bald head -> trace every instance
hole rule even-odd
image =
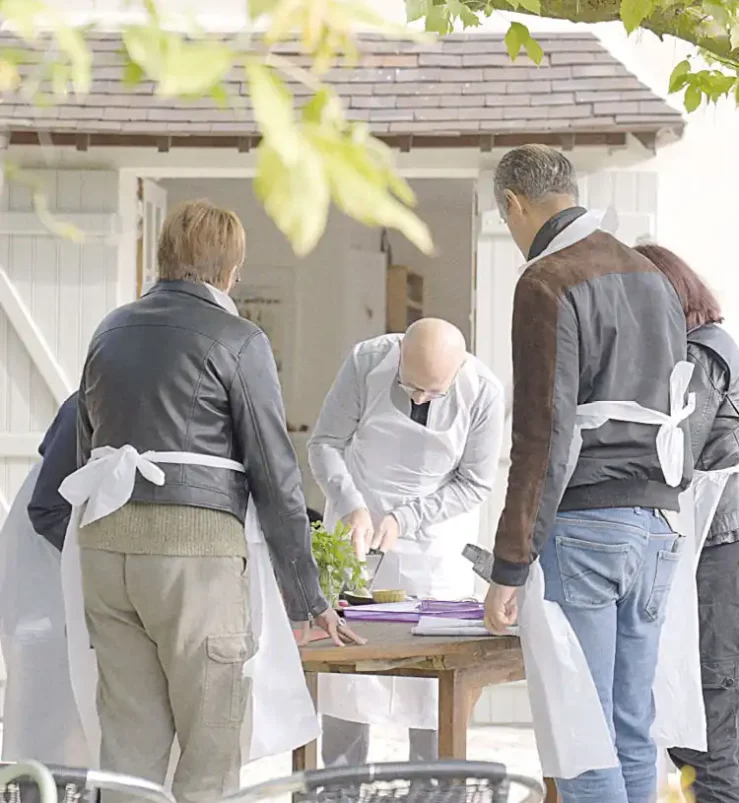
[[[424,318],[411,325],[405,334],[401,346],[400,381],[408,389],[414,402],[421,404],[448,391],[466,357],[466,343],[460,330],[452,324],[444,320],[432,318]]]

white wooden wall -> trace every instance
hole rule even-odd
[[[44,182],[48,206],[57,219],[74,223],[87,235],[81,244],[57,237],[42,226],[34,213],[31,192],[20,183],[6,182],[0,201],[0,265],[7,277],[0,305],[0,519],[4,516],[3,503],[9,504],[36,458],[36,450],[61,401],[76,387],[89,340],[102,317],[116,305],[118,181],[116,172],[96,170],[49,170],[36,173]]]
[[[492,368],[504,384],[510,401],[512,389],[512,371],[510,335],[514,289],[523,260],[495,208],[492,190],[492,173],[483,173],[478,183],[479,234],[477,248],[476,354]],[[594,210],[608,210],[609,230],[625,243],[635,245],[640,240],[654,238],[657,207],[657,173],[643,171],[603,171],[579,178],[581,204]],[[531,716],[525,682],[486,688],[475,711],[475,721],[480,724],[530,724]],[[481,545],[492,549],[497,522],[504,503],[510,452],[510,414],[506,423],[506,433],[495,490],[485,508],[480,538]]]

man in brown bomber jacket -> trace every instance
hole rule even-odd
[[[545,580],[547,598],[560,604],[581,643],[614,739],[621,767],[588,772],[574,779],[556,780],[563,803],[651,803],[656,793],[656,747],[649,734],[654,717],[652,690],[665,605],[676,562],[677,538],[661,511],[678,511],[678,496],[693,474],[687,437],[682,483],[675,488],[667,484],[657,456],[655,426],[614,421],[583,433],[583,445],[573,474],[567,482],[567,465],[577,406],[592,401],[631,400],[656,411],[669,412],[669,377],[676,363],[686,358],[685,318],[679,301],[668,281],[645,258],[600,229],[578,202],[578,188],[573,167],[564,155],[550,148],[531,145],[512,150],[500,161],[495,178],[496,201],[514,239],[528,261],[515,291],[512,334],[514,393],[511,463],[506,501],[496,536],[493,580],[486,602],[487,624],[495,632],[502,632],[517,619],[516,592],[526,581],[531,563],[539,557]]]

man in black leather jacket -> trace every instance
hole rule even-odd
[[[354,638],[327,604],[319,586],[298,466],[286,426],[279,382],[269,341],[258,327],[240,317],[228,294],[245,256],[245,233],[236,215],[201,200],[176,207],[165,220],[158,247],[159,282],[142,298],[109,314],[92,338],[81,381],[78,417],[79,463],[86,464],[95,448],[132,446],[139,452],[181,452],[233,460],[244,465],[245,473],[202,465],[162,464],[166,482],[157,486],[138,474],[129,503],[79,530],[86,616],[99,670],[98,712],[102,731],[101,767],[163,783],[173,738],[176,734],[182,753],[174,776],[173,793],[181,803],[207,803],[239,788],[240,742],[249,689],[242,667],[258,649],[252,636],[246,572],[245,513],[251,499],[255,504],[290,619],[305,623],[313,619],[339,642]]]
[[[700,560],[697,575],[699,605],[701,666],[708,731],[708,750],[704,753],[677,748],[670,751],[671,759],[680,767],[691,765],[697,773],[692,791],[697,803],[739,803],[739,475],[729,477],[710,527]],[[696,394],[696,409],[690,420],[691,443],[697,471],[710,471],[739,465],[739,347],[727,332],[718,325],[722,319],[719,305],[707,287],[685,262],[667,249],[652,244],[637,247],[670,279],[683,305],[688,328],[688,359],[695,367],[689,390]]]

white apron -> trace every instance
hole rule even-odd
[[[479,379],[471,360],[464,364],[449,394],[442,403],[432,403],[427,427],[417,423],[392,404],[391,393],[398,373],[400,346],[398,342],[367,378],[367,406],[353,439],[344,456],[352,478],[367,504],[375,526],[391,511],[415,499],[434,493],[449,480],[459,463],[467,440],[471,407],[478,395]],[[477,539],[479,527],[479,507],[464,514],[427,527],[407,538],[399,538],[395,549],[385,555],[373,583],[375,589],[403,589],[411,596],[449,600],[467,597],[474,593],[474,574],[462,554],[465,545]],[[321,675],[319,679],[319,709],[322,714],[349,721],[373,724],[388,724],[417,729],[438,729],[438,693],[436,681],[424,679]],[[332,529],[338,518],[329,502],[325,512],[326,527]]]
[[[617,767],[619,762],[597,691],[579,641],[558,604],[544,599],[544,576],[538,561],[532,567],[520,600],[519,628],[535,733],[544,777],[573,778],[587,771]],[[681,481],[684,456],[684,435],[679,425],[694,409],[694,396],[685,404],[685,396],[693,369],[691,363],[681,362],[675,366],[670,379],[670,414],[647,409],[632,401],[602,401],[579,406],[569,455],[565,488],[574,472],[582,444],[581,430],[596,428],[611,420],[649,424],[657,426],[656,443],[659,460],[667,483],[675,488]],[[600,216],[587,213],[567,227],[536,260],[527,263],[524,269],[539,259],[563,249],[594,233],[599,228]],[[674,649],[660,653],[660,664],[685,661],[685,665],[693,664],[691,682],[700,681],[700,669],[697,664],[698,642],[686,636]],[[669,735],[677,730],[679,717],[674,710],[660,706],[657,712],[656,731]],[[677,618],[690,618],[693,614],[690,594],[671,596]],[[694,728],[705,733],[705,713],[689,720]],[[655,684],[655,698],[659,699],[661,681]],[[686,581],[695,586],[695,574]],[[689,528],[677,526],[680,533]]]
[[[244,665],[244,674],[252,679],[251,697],[242,732],[242,751],[249,761],[289,751],[317,738],[320,728],[305,680],[297,646],[277,585],[268,551],[256,513],[250,503],[245,528],[248,552],[249,593],[255,639],[258,639],[258,652]],[[59,491],[73,506],[73,515],[66,537],[62,558],[62,577],[67,624],[70,669],[73,687],[89,750],[88,766],[96,766],[99,757],[100,731],[95,704],[97,668],[86,625],[77,534],[78,519],[83,525],[110,514],[124,505],[130,498],[137,470],[153,484],[162,485],[165,477],[157,463],[203,465],[243,472],[243,466],[235,461],[192,453],[172,452],[148,452],[140,455],[131,445],[117,449],[106,447],[94,450],[91,461],[64,481]]]
[[[27,510],[42,463],[38,462],[31,471],[18,492],[0,534],[0,638],[7,674],[3,719],[2,760],[9,761],[32,759],[51,764],[71,766],[85,766],[87,751],[70,683],[61,584],[61,564],[59,552],[33,529]]]
[[[692,485],[680,496],[681,520],[686,542],[669,595],[667,613],[660,640],[660,652],[654,689],[655,703],[658,715],[651,733],[657,744],[664,748],[679,747],[705,752],[707,748],[707,728],[700,667],[698,599],[696,576],[699,560],[719,503],[727,482],[732,475],[739,473],[739,466],[705,472],[695,471]],[[660,780],[664,784],[671,761],[664,749],[660,756]]]

